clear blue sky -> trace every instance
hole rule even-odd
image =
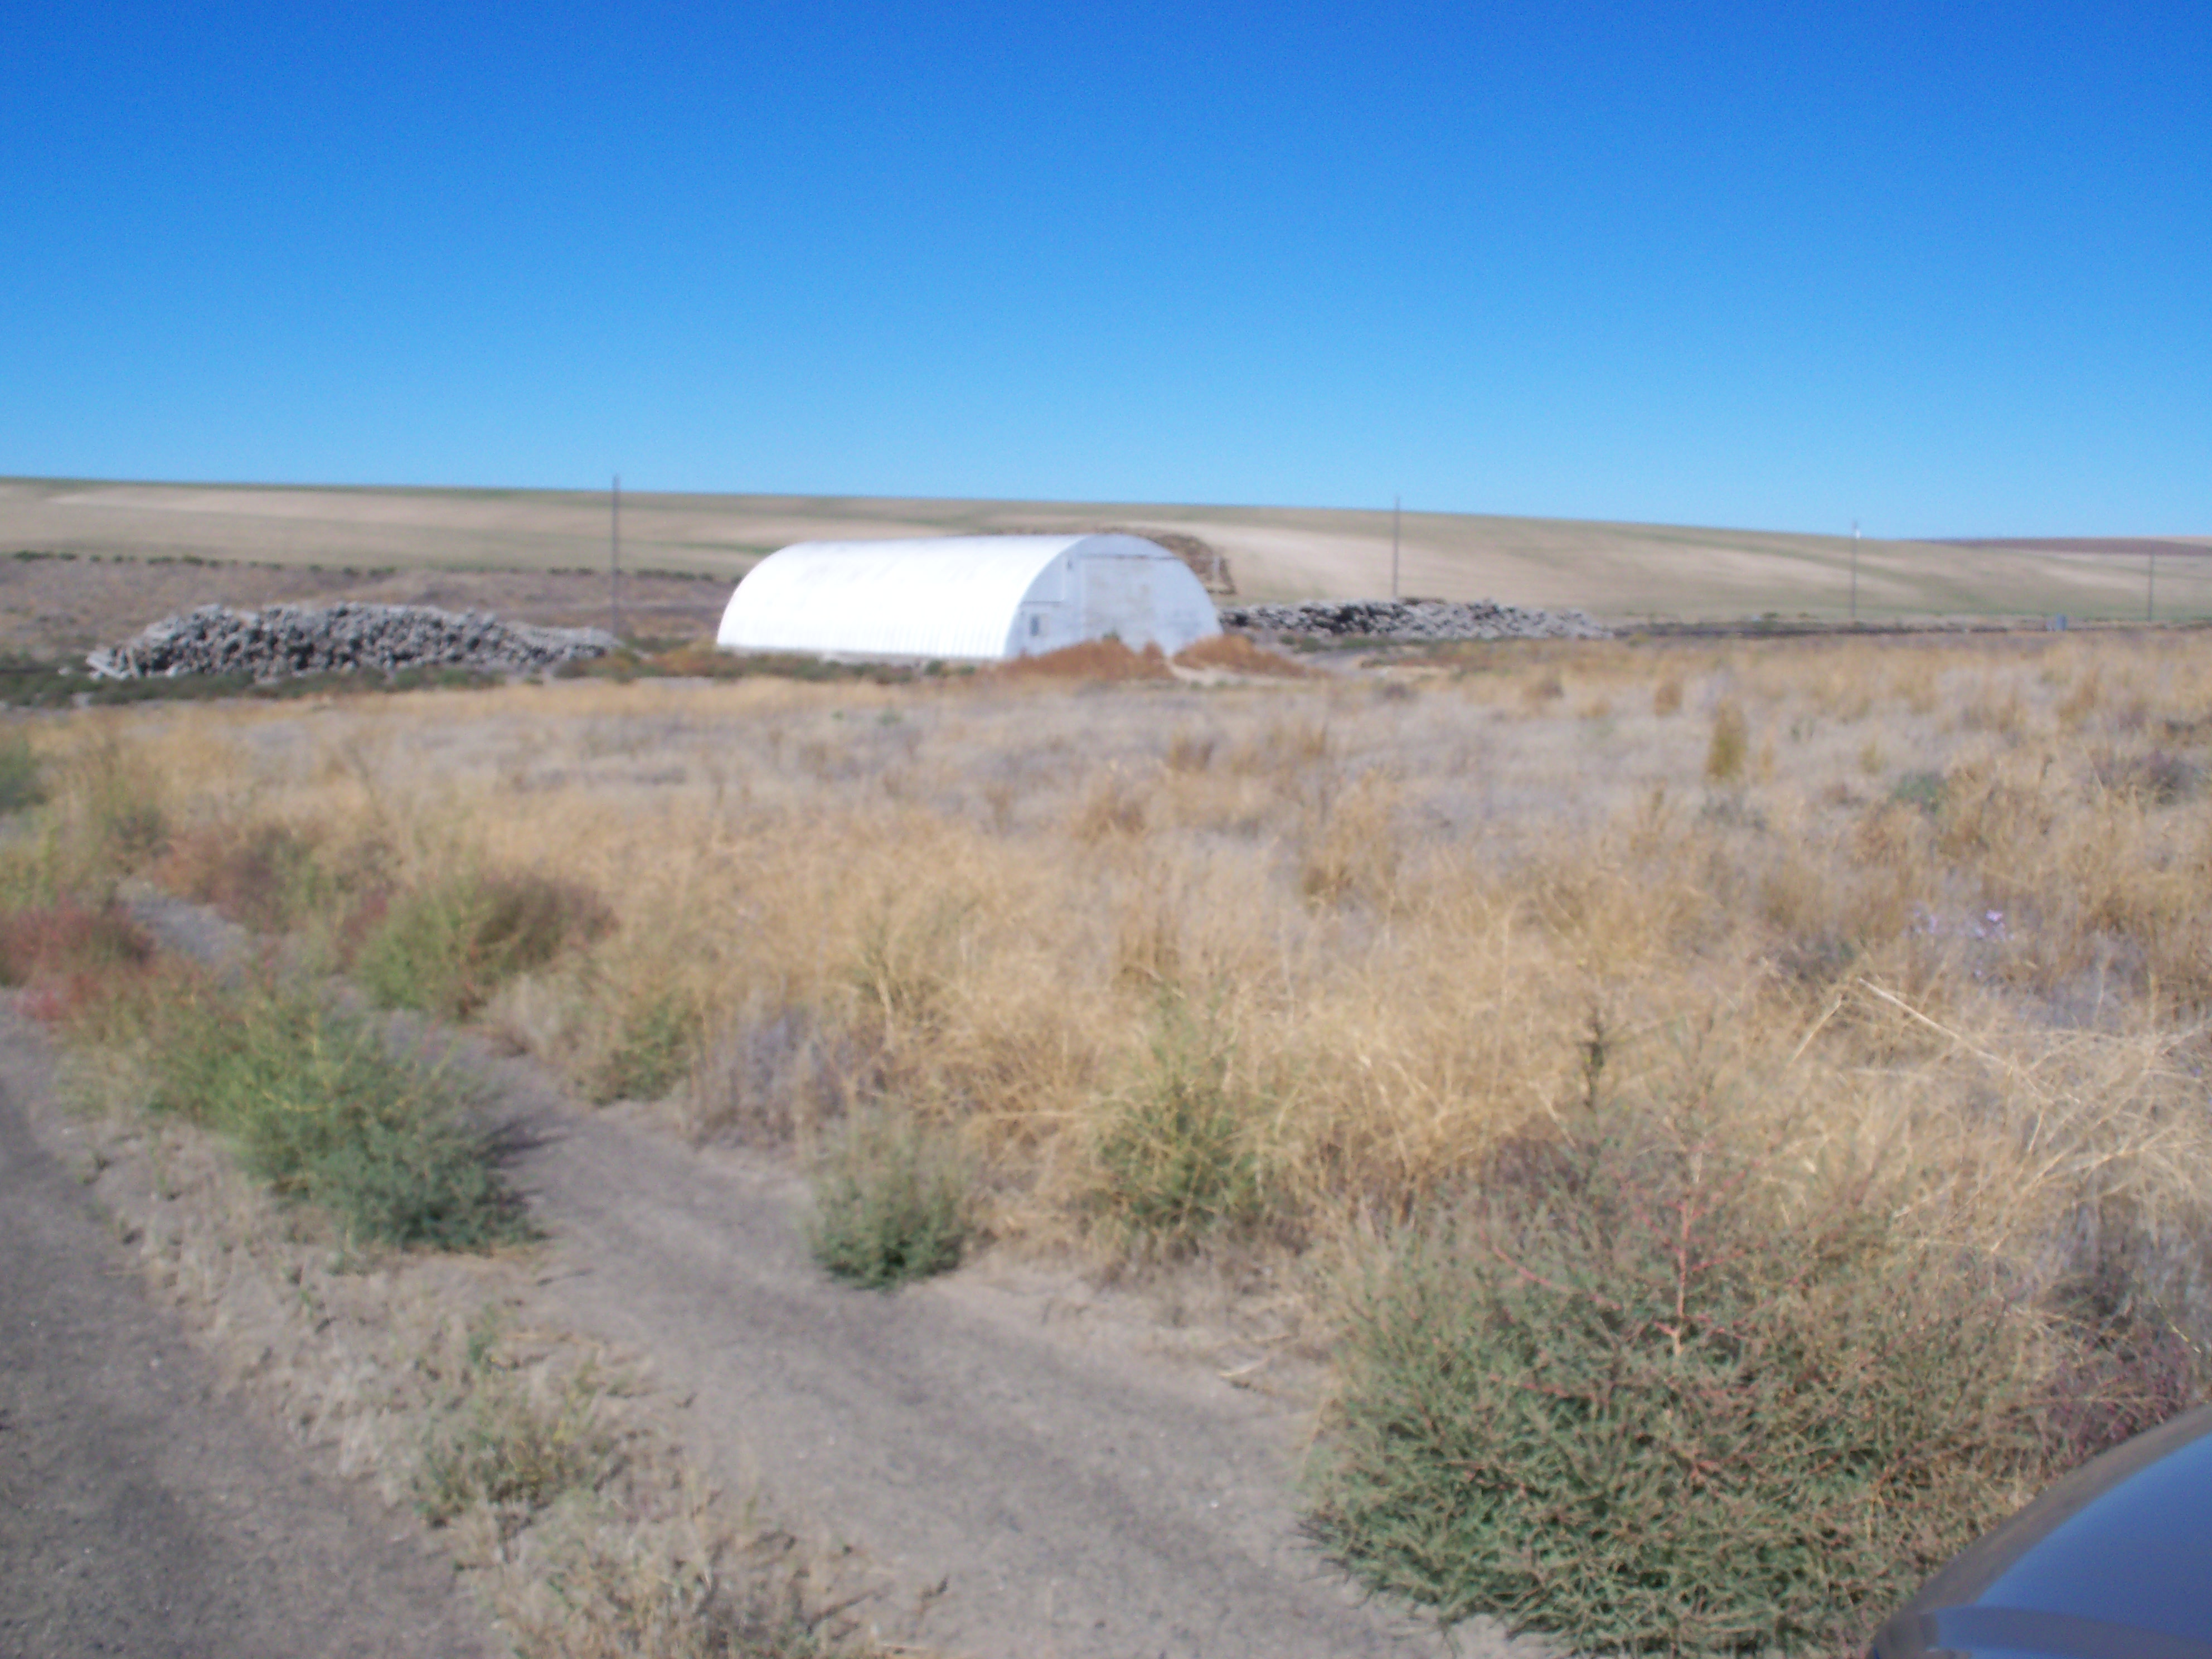
[[[617,469],[629,488],[1340,505],[1448,509],[1905,534],[2212,532],[2212,6],[2196,4],[1072,6],[110,5],[12,6],[0,27],[0,473],[190,479],[599,487]]]

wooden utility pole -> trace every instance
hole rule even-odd
[[[1853,538],[1850,568],[1850,610],[1851,624],[1856,627],[1858,621],[1858,566],[1860,543],[1860,526],[1856,519],[1853,522]]]
[[[613,477],[611,503],[610,593],[611,631],[618,641],[621,636],[621,617],[619,592],[620,478],[617,473]]]
[[[1401,498],[1394,494],[1391,574],[1391,599],[1395,603],[1400,597],[1400,541]]]

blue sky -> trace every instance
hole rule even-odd
[[[873,6],[114,6],[13,7],[0,23],[0,198],[11,233],[0,275],[0,473],[185,479],[597,487],[942,495],[1408,507],[1905,535],[2212,532],[2212,7],[2170,5]]]

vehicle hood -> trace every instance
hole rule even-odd
[[[2054,1656],[2057,1659],[2212,1659],[2212,1406],[2186,1413],[2084,1464],[1940,1571],[1875,1636],[1878,1659],[1917,1659],[1943,1654]]]

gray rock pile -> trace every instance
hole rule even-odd
[[[95,650],[85,659],[95,677],[124,679],[191,674],[249,674],[261,680],[319,672],[397,671],[415,667],[459,666],[492,673],[525,673],[548,669],[569,659],[604,655],[617,645],[612,635],[596,629],[560,629],[507,623],[483,612],[455,613],[427,607],[340,601],[324,607],[279,605],[252,611],[212,604],[154,623],[126,643]]]
[[[1593,639],[1611,637],[1610,631],[1579,610],[1550,611],[1512,606],[1486,600],[1468,603],[1418,599],[1322,601],[1224,607],[1218,612],[1224,629],[1321,637],[1371,638],[1405,642],[1520,639]]]

